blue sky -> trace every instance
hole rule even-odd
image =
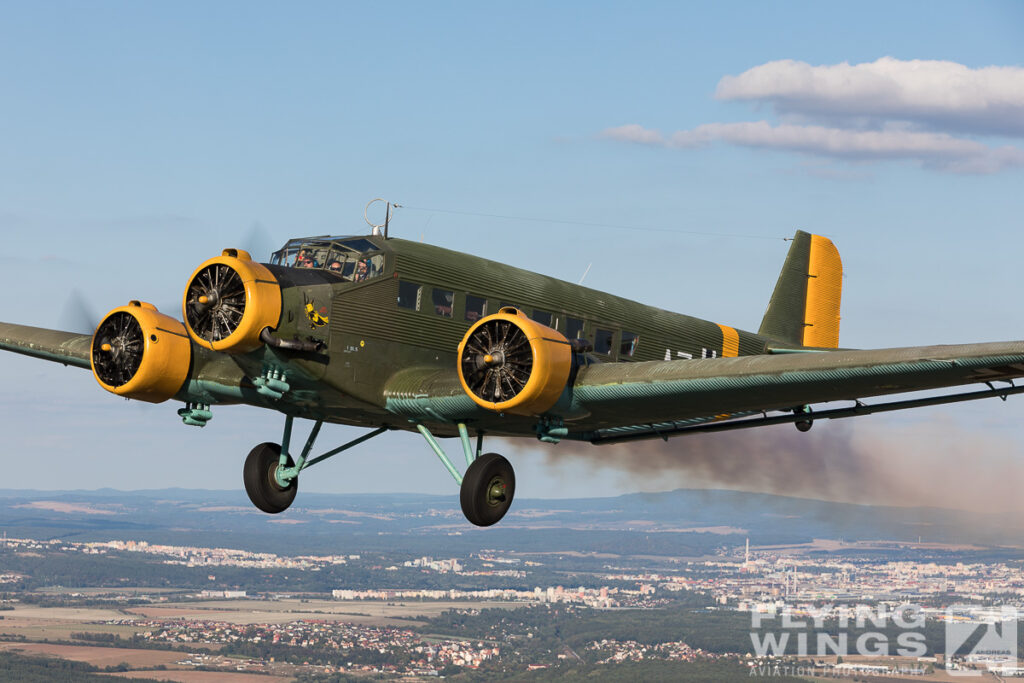
[[[651,304],[756,330],[787,248],[782,239],[799,228],[831,236],[845,259],[842,344],[872,347],[1024,338],[1015,255],[1023,248],[1024,172],[1021,136],[969,109],[980,97],[1009,97],[1008,121],[1020,112],[1019,70],[1024,66],[1024,7],[1017,3],[633,3],[522,3],[481,6],[468,3],[0,3],[0,226],[4,239],[0,320],[58,328],[70,292],[78,290],[101,312],[139,297],[175,314],[187,276],[200,261],[246,240],[256,224],[278,244],[295,235],[363,232],[362,206],[377,195],[402,203],[394,232],[576,281],[591,263],[587,284]],[[8,487],[240,488],[241,459],[254,443],[279,439],[277,421],[255,409],[221,408],[203,431],[179,424],[172,405],[129,405],[101,391],[88,373],[5,354],[0,403]],[[878,442],[913,443],[917,462],[939,476],[953,464],[998,451],[1001,483],[1024,484],[1019,401],[863,419],[855,428]],[[325,491],[421,490],[454,493],[454,486],[418,437],[398,435],[380,439],[328,464],[303,489]],[[784,81],[801,62],[825,81],[841,75],[837,65],[871,65],[888,56],[908,93],[918,81],[903,68],[917,59],[939,64],[939,95],[962,88],[966,105],[897,102],[809,91],[792,98],[755,92],[758,73]],[[686,485],[680,478],[639,479],[577,459],[554,467],[529,443],[514,450],[522,496],[594,495]],[[841,146],[866,130],[897,146],[904,142],[1010,150],[995,167],[965,171],[942,149],[911,155]],[[779,143],[780,130],[801,137],[820,128],[841,142],[827,155],[804,139]],[[765,121],[771,138],[739,143],[740,124]],[[721,96],[722,78],[746,75],[744,95]],[[623,126],[661,137],[659,142],[612,133]],[[984,84],[952,85],[954,65]],[[358,430],[331,428],[325,438],[350,439]],[[844,118],[842,108],[864,104],[868,113]],[[990,80],[979,77],[984,67],[1006,67]],[[541,219],[523,221],[446,211]],[[557,222],[634,226],[634,230]]]

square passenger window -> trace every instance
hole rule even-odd
[[[539,323],[548,327],[554,328],[556,324],[557,320],[551,313],[539,310],[535,310],[533,314],[532,319]]]
[[[613,347],[613,341],[614,333],[611,331],[603,329],[596,329],[594,348],[596,353],[606,354],[610,355]]]
[[[468,294],[466,295],[465,318],[466,321],[474,322],[487,315],[487,302],[486,298]]]
[[[620,344],[620,357],[631,357],[634,355],[640,337],[634,333],[623,331],[622,334]]]
[[[432,301],[435,313],[438,315],[449,318],[453,317],[453,311],[454,291],[432,288]]]
[[[422,287],[415,283],[399,280],[399,289],[397,302],[399,307],[414,310],[420,310],[420,300]]]

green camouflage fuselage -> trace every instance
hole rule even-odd
[[[178,397],[182,400],[207,403],[243,402],[272,407],[297,416],[339,423],[412,429],[411,420],[427,423],[441,435],[454,433],[453,419],[471,420],[474,428],[495,434],[530,434],[536,419],[495,414],[477,407],[464,393],[455,375],[457,346],[479,313],[481,300],[486,300],[485,314],[497,312],[500,307],[513,306],[571,338],[577,337],[599,347],[577,357],[584,364],[665,360],[680,360],[767,353],[770,338],[657,308],[508,265],[417,242],[371,237],[384,253],[384,267],[373,279],[347,283],[325,270],[268,266],[282,285],[283,308],[277,336],[324,342],[324,352],[296,354],[265,347],[248,354],[229,357],[196,348],[193,378]],[[248,380],[272,366],[282,369],[293,389],[279,401],[269,401],[255,392]],[[574,429],[597,429],[602,425],[566,408]],[[416,305],[399,306],[400,282],[407,290],[417,287]],[[622,405],[620,418],[629,412],[629,405]]]

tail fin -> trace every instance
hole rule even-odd
[[[758,333],[794,345],[824,348],[838,348],[842,279],[842,265],[838,251],[829,239],[797,230]]]

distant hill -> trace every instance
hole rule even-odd
[[[1024,526],[1017,518],[934,508],[906,508],[860,505],[724,490],[678,490],[667,492],[569,500],[517,500],[507,518],[494,529],[476,529],[463,520],[456,497],[413,494],[339,494],[301,493],[293,508],[280,515],[265,515],[252,507],[243,491],[172,489],[132,491],[44,491],[0,489],[0,530],[11,536],[81,540],[133,539],[179,544],[217,545],[283,552],[348,547],[436,551],[438,547],[497,548],[534,551],[575,550],[610,552],[629,550],[636,553],[695,556],[743,544],[748,536],[754,546],[807,543],[814,539],[917,541],[1024,548]]]

